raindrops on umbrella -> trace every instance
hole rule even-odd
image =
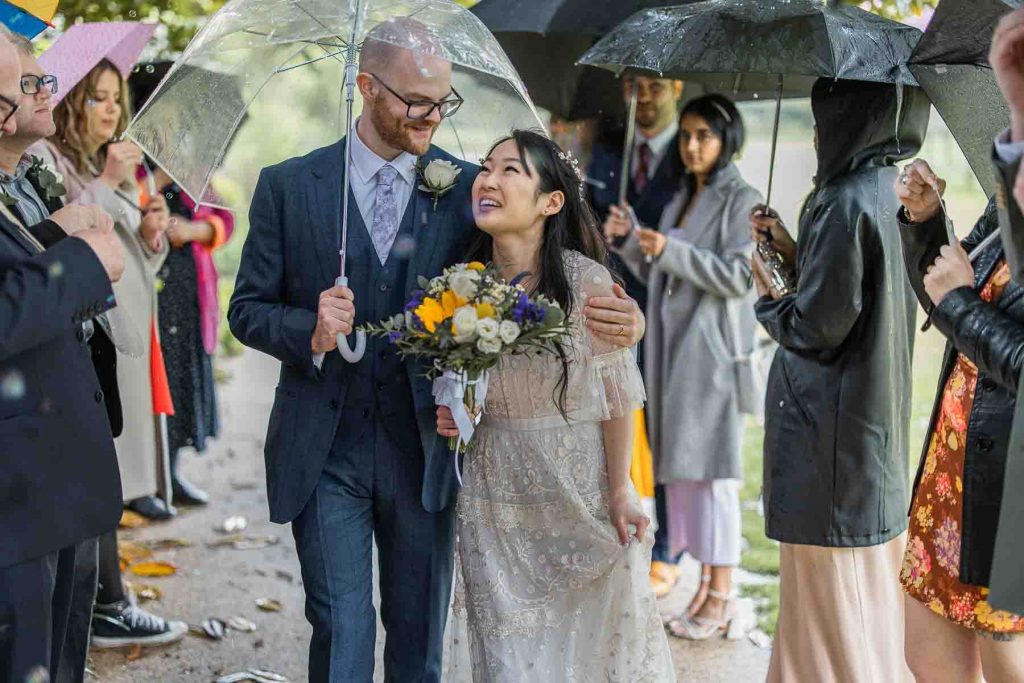
[[[0,398],[8,401],[19,400],[24,397],[26,390],[25,376],[19,370],[9,370],[0,380]]]

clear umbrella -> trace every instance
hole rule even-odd
[[[375,38],[420,55],[444,59],[452,64],[452,87],[466,101],[456,115],[444,120],[433,143],[464,161],[478,161],[496,138],[514,128],[544,127],[517,73],[491,33],[469,11],[447,0],[231,0],[206,23],[126,132],[189,194],[205,205],[222,203],[210,185],[218,171],[243,205],[250,196],[261,167],[332,144],[351,130],[362,105],[354,96],[359,49],[372,30]],[[342,191],[339,283],[344,281],[349,202],[347,171]],[[360,357],[360,340],[354,351],[339,339],[339,350],[352,363]]]

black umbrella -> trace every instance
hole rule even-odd
[[[597,40],[634,12],[663,4],[665,0],[620,0],[616,2],[594,2],[590,0],[483,0],[471,9],[496,37],[520,75],[535,104],[562,118],[572,120],[605,116],[622,120],[622,90],[617,79],[606,72],[576,65],[577,58],[591,47]]]
[[[1019,0],[942,0],[909,61],[911,70],[954,136],[987,195],[991,196],[996,189],[991,167],[991,141],[1009,123],[1009,110],[999,90],[987,58],[994,29],[1003,16],[1022,4]]]
[[[602,67],[620,74],[625,69],[653,72],[661,76],[701,82],[718,91],[740,93],[775,92],[777,103],[772,152],[772,168],[774,164],[779,110],[783,96],[808,96],[814,81],[821,77],[875,82],[917,85],[906,63],[921,33],[916,29],[839,2],[815,0],[790,0],[771,2],[752,0],[709,0],[678,6],[639,11],[607,35],[582,57],[579,63]],[[772,178],[771,174],[765,202],[770,202]]]

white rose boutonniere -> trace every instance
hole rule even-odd
[[[64,177],[55,167],[36,156],[32,156],[30,166],[27,175],[34,176],[35,184],[41,188],[45,194],[45,198],[47,201],[63,197],[66,193],[66,188],[64,184]]]
[[[418,169],[421,181],[419,189],[432,195],[433,199],[433,207],[436,211],[437,204],[440,198],[456,186],[456,180],[462,169],[450,161],[435,159],[422,168]]]

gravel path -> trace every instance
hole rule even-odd
[[[305,658],[310,629],[303,615],[303,591],[290,528],[269,523],[267,516],[262,447],[277,374],[277,362],[251,350],[240,357],[218,363],[232,378],[221,386],[222,436],[203,458],[184,455],[185,475],[210,491],[213,502],[208,508],[184,511],[171,522],[122,532],[121,539],[139,542],[178,538],[188,540],[192,546],[156,552],[156,558],[176,564],[177,574],[168,578],[132,579],[134,583],[156,585],[164,597],[144,604],[158,614],[197,624],[213,616],[225,620],[237,615],[255,622],[258,630],[251,633],[231,631],[223,640],[213,641],[191,635],[175,646],[132,653],[128,651],[94,651],[89,663],[98,680],[112,683],[213,681],[221,675],[253,667],[273,670],[295,681],[305,681]],[[743,683],[763,680],[770,651],[756,647],[749,640],[690,643],[672,639],[673,657],[680,681],[724,681]],[[223,537],[214,528],[234,514],[248,518],[246,534],[275,537],[278,542],[268,547],[244,550],[206,545]],[[681,586],[661,603],[666,611],[682,607],[697,581],[697,567],[688,565]],[[281,612],[262,612],[254,602],[260,598],[273,598],[283,605]],[[377,680],[383,680],[380,662],[383,629],[379,629]]]

